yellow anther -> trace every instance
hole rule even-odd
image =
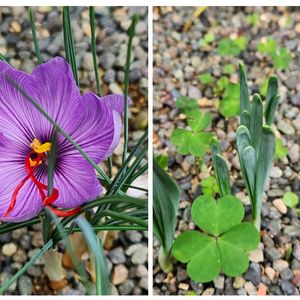
[[[31,144],[30,145],[33,150],[37,153],[44,153],[50,151],[51,147],[51,143],[49,142],[48,142],[41,144],[38,139],[35,138]]]
[[[35,167],[37,165],[37,161],[35,161],[30,158],[29,157],[30,165],[31,167]],[[39,165],[41,165],[42,164],[42,160],[40,160],[38,164]]]

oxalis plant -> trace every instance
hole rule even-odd
[[[134,185],[134,181],[147,171],[148,165],[142,161],[147,152],[147,131],[140,139],[128,154],[128,106],[131,101],[128,96],[129,75],[133,37],[138,20],[137,16],[133,16],[128,32],[127,58],[125,68],[124,95],[102,95],[96,51],[95,26],[95,15],[94,8],[90,6],[91,45],[97,88],[97,95],[90,91],[81,95],[80,86],[75,57],[75,46],[73,41],[69,7],[63,7],[62,20],[66,58],[56,57],[45,63],[39,48],[33,15],[29,9],[29,16],[38,63],[31,76],[14,69],[5,57],[1,55],[0,70],[0,101],[1,105],[0,118],[0,150],[1,154],[0,171],[1,184],[0,191],[0,234],[41,223],[44,245],[28,262],[0,287],[0,294],[4,293],[21,275],[43,255],[51,259],[51,254],[59,241],[63,241],[81,281],[85,286],[87,294],[105,295],[110,293],[109,278],[101,240],[97,234],[101,231],[114,230],[147,230],[147,199],[127,196],[127,189],[137,189],[147,195],[147,189]],[[94,276],[89,276],[69,237],[74,232],[82,232],[90,251]],[[124,127],[124,140],[122,165],[113,177],[111,156],[119,141],[122,131],[122,114]],[[108,175],[98,164],[107,159]],[[107,188],[105,194],[101,197],[103,187]]]
[[[244,215],[244,208],[241,200],[231,194],[229,175],[226,163],[221,154],[221,149],[220,144],[215,138],[211,138],[211,143],[212,157],[215,174],[219,186],[220,198],[216,199],[211,195],[204,195],[200,196],[193,202],[192,209],[192,218],[195,224],[200,230],[186,231],[177,237],[172,248],[172,253],[175,258],[180,261],[187,264],[187,272],[190,278],[198,282],[208,282],[216,278],[220,272],[230,276],[237,276],[243,273],[247,270],[249,263],[247,253],[252,250],[256,249],[259,243],[259,232],[251,222],[242,222]]]
[[[249,91],[244,66],[240,63],[240,93],[241,97],[240,106],[240,120],[241,124],[237,129],[237,147],[242,174],[249,197],[251,201],[252,217],[255,225],[258,230],[260,229],[261,219],[262,198],[265,184],[267,178],[274,158],[275,148],[275,136],[270,126],[273,122],[276,109],[280,100],[280,96],[278,93],[278,80],[274,75],[269,79],[266,96],[265,107],[264,113],[262,101],[258,94],[254,95],[250,103]]]

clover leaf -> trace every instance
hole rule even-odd
[[[241,223],[244,216],[244,209],[240,200],[232,195],[227,195],[221,198],[217,202],[211,195],[205,195],[197,198],[194,202],[192,208],[192,216],[194,223],[203,231],[188,231],[181,234],[175,241],[172,248],[172,252],[175,258],[180,261],[187,264],[187,272],[191,279],[198,282],[208,282],[217,277],[220,272],[224,272],[227,276],[238,276],[247,270],[249,263],[247,255],[248,251],[256,249],[259,243],[259,233],[253,224],[245,222]]]
[[[292,192],[286,192],[283,197],[283,200],[287,207],[293,208],[297,206],[299,202],[299,198],[298,198],[297,194],[296,194]]]
[[[215,194],[220,192],[217,181],[214,176],[207,176],[209,177],[205,178],[201,181],[202,193],[205,195],[215,195]]]
[[[276,140],[275,153],[275,159],[279,159],[283,160],[287,155],[288,153],[288,149],[287,147],[283,145],[282,140],[277,138]]]
[[[246,37],[245,36],[241,36],[237,38],[236,39],[224,38],[218,43],[218,46],[217,51],[219,55],[224,56],[238,56],[241,52],[242,51],[246,49],[248,41]]]
[[[281,70],[287,70],[289,67],[290,62],[292,59],[290,52],[285,48],[280,48],[272,57],[274,65],[275,68]]]
[[[203,157],[209,148],[209,141],[213,134],[206,132],[202,131],[205,129],[211,124],[212,118],[209,112],[204,113],[199,110],[196,100],[182,97],[177,100],[176,104],[183,112],[187,117],[187,122],[191,130],[180,128],[176,128],[172,133],[171,138],[171,142],[176,145],[180,154],[185,155],[190,154],[197,157]]]

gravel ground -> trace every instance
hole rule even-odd
[[[154,9],[154,146],[156,154],[167,154],[169,158],[169,170],[181,188],[181,198],[176,235],[193,227],[190,212],[192,201],[202,192],[194,170],[194,157],[179,155],[170,141],[171,134],[176,125],[184,126],[183,119],[175,105],[175,100],[181,95],[196,98],[201,108],[213,114],[213,125],[209,129],[221,140],[223,154],[229,165],[233,193],[240,197],[245,205],[246,214],[250,214],[250,206],[242,180],[236,149],[235,133],[238,122],[236,118],[226,119],[220,115],[216,106],[220,99],[213,96],[212,88],[199,82],[198,75],[208,71],[214,78],[218,78],[224,74],[223,65],[230,63],[236,67],[241,59],[248,69],[248,77],[252,95],[274,70],[269,59],[257,52],[256,46],[263,37],[272,37],[291,52],[293,58],[288,71],[276,71],[280,83],[281,102],[276,115],[274,130],[288,149],[288,156],[283,160],[276,160],[270,173],[262,210],[262,235],[260,247],[250,255],[250,268],[242,276],[234,278],[227,277],[222,274],[212,282],[204,284],[195,283],[188,278],[183,264],[176,262],[174,272],[164,275],[157,262],[158,242],[154,249],[154,294],[165,295],[174,294],[225,295],[254,295],[258,294],[281,295],[298,295],[300,290],[300,222],[296,209],[287,208],[282,200],[283,194],[287,191],[292,191],[300,196],[300,154],[299,147],[300,125],[300,90],[299,55],[300,17],[298,8],[274,7],[258,7],[236,8],[230,7],[208,8],[195,20],[187,33],[183,31],[184,24],[190,19],[195,9],[194,7],[163,7]],[[249,42],[247,48],[237,57],[220,57],[215,49],[221,37],[247,35]],[[215,36],[214,40],[204,52],[199,49],[199,41],[208,32],[213,32]],[[259,24],[251,27],[245,18],[255,12],[259,15]],[[203,169],[202,176],[206,177],[211,169],[210,157],[206,156],[205,160],[207,168]],[[236,72],[229,77],[231,81],[236,82],[238,78]]]
[[[127,35],[126,31],[130,24],[130,17],[137,12],[140,18],[133,43],[133,61],[131,66],[130,83],[130,96],[134,99],[129,111],[130,123],[130,133],[129,148],[133,146],[142,134],[147,126],[147,49],[148,45],[147,22],[147,7],[112,7],[96,7],[97,43],[97,51],[101,77],[103,82],[103,94],[114,93],[122,93],[124,77],[124,67],[126,59]],[[133,294],[139,295],[147,293],[147,232],[125,232],[116,235],[112,242],[106,243],[107,260],[113,286],[113,293],[122,295]],[[37,62],[33,46],[30,26],[27,13],[23,7],[0,7],[0,53],[6,56],[14,67],[30,73]],[[39,225],[0,236],[0,284],[5,281],[24,265],[42,244],[41,227]],[[96,86],[93,68],[92,56],[90,52],[90,30],[88,9],[82,7],[70,8],[73,30],[76,47],[76,56],[81,88],[96,91]],[[73,270],[67,270],[67,284],[62,290],[53,290],[49,285],[48,279],[44,272],[44,263],[41,259],[13,284],[6,294],[22,295],[53,294],[76,295],[85,293],[84,287],[79,283]],[[45,61],[57,55],[65,56],[63,44],[61,9],[54,7],[35,7],[34,12],[42,56]],[[113,172],[116,172],[121,163],[120,156],[122,148],[122,140],[113,157],[114,165]]]

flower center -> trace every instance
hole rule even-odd
[[[39,192],[44,206],[50,208],[57,216],[64,217],[70,216],[80,212],[81,211],[80,207],[76,208],[66,211],[50,206],[59,198],[59,193],[57,189],[53,188],[52,194],[46,197],[45,191],[48,191],[48,186],[37,180],[34,173],[39,165],[41,165],[47,156],[51,149],[51,144],[52,143],[48,142],[41,144],[39,140],[36,137],[30,145],[33,151],[29,152],[30,153],[26,156],[25,165],[27,175],[17,186],[13,192],[11,201],[8,208],[3,216],[4,218],[15,208],[18,193],[30,178],[37,188]]]
[[[42,164],[42,160],[51,149],[51,144],[52,143],[48,142],[41,144],[39,140],[36,137],[30,145],[33,150],[33,152],[31,152],[29,156],[30,166],[33,167],[37,166]]]

